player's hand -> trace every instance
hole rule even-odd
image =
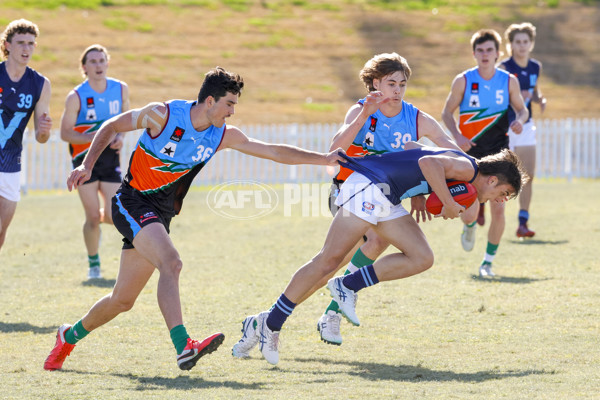
[[[510,129],[516,134],[521,134],[523,129],[523,125],[520,121],[516,120],[514,120],[510,125]]]
[[[421,221],[426,222],[427,219],[431,220],[432,218],[431,214],[426,210],[426,199],[424,195],[420,195],[411,198],[411,214],[415,219],[418,224]]]
[[[544,97],[543,96],[540,100],[541,115],[542,114],[543,114],[546,108],[547,102],[546,98]]]
[[[378,110],[381,105],[390,101],[390,98],[385,98],[383,93],[380,91],[372,91],[367,95],[363,104],[363,110],[369,115],[374,114]]]
[[[472,147],[476,146],[476,144],[462,135],[461,135],[456,138],[456,142],[459,147],[465,152],[468,152]]]
[[[453,219],[458,217],[466,210],[464,206],[461,205],[455,201],[453,201],[449,204],[445,204],[442,208],[442,210],[439,216],[444,218],[442,219]]]
[[[67,186],[69,191],[73,191],[71,190],[81,185],[90,179],[91,175],[91,170],[86,169],[83,164],[71,171],[67,180]]]
[[[326,154],[326,164],[324,165],[339,166],[339,164],[347,163],[346,162],[346,161],[342,156],[342,155],[346,155],[346,153],[342,148],[338,148]]]
[[[121,135],[119,134],[113,139],[109,145],[110,148],[116,150],[120,150],[123,146],[123,139]],[[116,152],[119,153],[119,151]]]
[[[45,143],[49,139],[51,131],[52,125],[52,118],[45,112],[39,116],[38,121],[37,127],[36,138],[40,143]]]

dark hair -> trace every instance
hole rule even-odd
[[[502,42],[502,38],[498,32],[492,29],[482,29],[473,34],[471,40],[472,50],[475,51],[475,46],[483,43],[487,41],[493,41],[495,45],[497,51],[500,51],[500,46]]]
[[[12,43],[12,38],[14,34],[32,34],[36,39],[39,35],[39,30],[36,24],[28,20],[24,19],[15,20],[10,22],[0,37],[0,43],[3,54],[5,58],[8,57],[9,53],[5,46],[6,42]]]
[[[212,96],[217,101],[228,93],[231,93],[235,95],[240,95],[244,85],[243,78],[239,75],[228,71],[218,66],[217,67],[205,74],[205,79],[200,89],[198,96],[198,103],[201,103],[205,101],[207,97]]]
[[[514,188],[515,192],[511,198],[516,197],[520,192],[523,186],[528,182],[530,178],[524,169],[518,156],[512,150],[504,149],[497,153],[486,156],[477,161],[480,173],[489,176],[496,176],[500,184],[508,184]]]

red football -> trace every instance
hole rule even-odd
[[[468,182],[460,181],[447,182],[448,188],[454,199],[458,203],[468,208],[470,206],[477,200],[477,192],[474,186]],[[441,214],[443,205],[435,192],[432,192],[426,201],[426,208],[431,214],[436,215]]]

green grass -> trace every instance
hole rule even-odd
[[[282,332],[281,361],[274,369],[255,352],[250,360],[233,360],[230,348],[239,338],[240,323],[245,315],[267,309],[283,290],[293,272],[319,250],[331,217],[300,217],[300,208],[292,208],[292,216],[285,219],[281,208],[261,219],[245,221],[227,220],[212,213],[205,204],[207,190],[193,190],[187,197],[182,214],[172,221],[172,237],[184,261],[180,287],[187,330],[198,339],[220,330],[227,336],[220,350],[202,359],[190,373],[176,369],[173,347],[156,303],[157,274],[153,276],[132,310],[92,333],[76,347],[61,372],[44,372],[41,365],[53,345],[55,329],[60,323],[75,323],[97,299],[109,292],[117,273],[121,239],[113,227],[103,227],[101,255],[106,280],[90,286],[85,282],[86,264],[81,232],[82,212],[76,193],[31,193],[21,200],[0,257],[0,381],[3,387],[0,399],[257,399],[323,398],[484,399],[594,399],[600,391],[600,355],[598,351],[600,263],[594,249],[600,239],[600,218],[595,200],[600,196],[600,181],[573,182],[536,180],[531,226],[539,232],[534,239],[522,242],[515,239],[517,201],[507,203],[507,229],[494,264],[499,279],[484,282],[474,276],[483,254],[486,229],[478,229],[475,251],[464,254],[459,244],[460,222],[435,220],[422,225],[437,258],[432,270],[401,281],[383,283],[361,293],[358,310],[362,325],[359,329],[343,323],[344,344],[339,348],[320,343],[314,326],[329,298],[324,289],[297,308]]]

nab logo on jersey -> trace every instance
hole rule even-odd
[[[86,101],[87,107],[88,108],[94,108],[95,104],[94,103],[94,98],[92,97],[87,97]]]
[[[176,127],[173,132],[173,133],[170,138],[170,140],[172,140],[176,142],[180,142],[182,138],[185,131],[183,128],[177,127]]]
[[[476,81],[475,83],[472,83],[471,89],[471,93],[476,94],[480,93],[479,92],[479,85]]]

